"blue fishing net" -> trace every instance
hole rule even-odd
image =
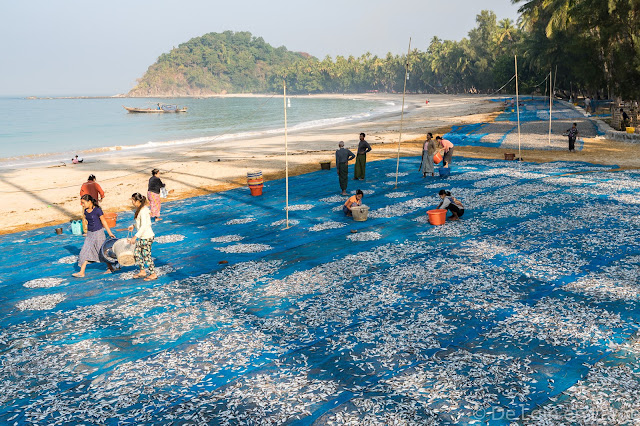
[[[489,160],[454,160],[450,178],[421,178],[419,158],[401,159],[397,187],[395,159],[368,163],[366,181],[349,181],[349,192],[364,189],[364,203],[370,207],[368,221],[358,223],[344,216],[335,169],[290,178],[289,229],[286,224],[284,179],[265,183],[263,196],[251,197],[247,187],[164,204],[152,251],[159,280],[147,282],[133,278],[134,267],[103,276],[104,265],[89,265],[85,279],[71,278],[83,240],[66,229],[61,237],[50,227],[0,237],[2,253],[0,308],[0,358],[1,366],[0,423],[79,424],[275,424],[375,424],[510,423],[515,420],[569,418],[579,412],[577,387],[616,393],[613,382],[602,380],[603,369],[634,355],[627,348],[638,329],[638,292],[640,188],[637,171],[611,172],[609,167],[574,162],[537,164]],[[425,212],[439,204],[438,190],[449,189],[466,207],[462,220],[431,226]],[[117,230],[132,223],[132,212],[119,213]]]
[[[521,99],[519,116],[522,136],[518,137],[518,112],[515,106],[511,107],[507,99],[505,109],[490,123],[480,123],[458,126],[453,126],[451,131],[445,134],[444,138],[449,140],[458,146],[477,146],[514,149],[535,149],[550,150],[567,149],[567,139],[565,135],[574,122],[578,124],[579,136],[575,144],[576,151],[582,150],[584,143],[582,137],[594,137],[602,134],[594,120],[589,118],[566,102],[562,101],[554,101],[551,115],[552,119],[551,134],[549,138],[549,101],[539,97],[527,97]]]

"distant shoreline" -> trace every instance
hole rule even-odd
[[[252,98],[283,97],[282,93],[274,93],[270,94],[258,93],[234,93],[232,94],[217,94],[196,96],[190,95],[169,95],[147,96],[130,96],[126,94],[107,95],[99,96],[11,96],[19,99],[32,100],[52,100],[75,99],[198,99],[221,98]],[[325,93],[303,94],[288,94],[287,98],[307,98],[311,97],[328,98],[357,97],[366,97],[376,99],[380,97],[391,96],[399,96],[402,94],[396,93],[388,93],[384,92],[370,93]],[[438,95],[433,93],[411,93],[412,96],[418,95],[429,96],[433,96]],[[445,96],[473,96],[475,95],[455,94]],[[499,95],[502,96],[513,96],[511,95]],[[486,95],[476,95],[480,97]]]

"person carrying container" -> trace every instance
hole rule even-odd
[[[85,276],[85,270],[88,263],[101,261],[99,254],[102,246],[106,239],[104,234],[105,230],[111,238],[116,238],[109,227],[97,200],[88,194],[84,194],[81,198],[81,203],[83,207],[83,213],[87,221],[87,235],[84,241],[83,246],[78,257],[78,263],[81,271],[71,274],[75,277],[80,278]],[[113,271],[113,267],[107,263],[109,273]]]
[[[438,151],[443,157],[443,167],[448,168],[450,164],[453,155],[453,151],[454,145],[449,141],[444,139],[440,136],[437,136],[436,139],[439,148]]]
[[[134,217],[135,221],[136,234],[128,240],[130,244],[135,244],[134,256],[136,265],[140,268],[139,272],[132,277],[134,278],[144,278],[144,281],[149,281],[157,279],[154,262],[151,256],[151,249],[155,235],[152,229],[150,211],[147,205],[147,199],[139,193],[133,193],[131,199],[132,204],[135,209]],[[133,231],[135,225],[131,225],[127,230]],[[145,269],[145,262],[149,270],[149,276]]]

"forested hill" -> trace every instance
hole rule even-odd
[[[307,54],[291,52],[284,47],[274,48],[260,37],[254,37],[248,32],[238,32],[226,31],[222,33],[211,33],[191,39],[159,57],[155,64],[151,65],[136,87],[129,92],[128,96],[198,96],[225,93],[258,93],[270,91],[270,84],[277,75],[290,66],[309,57]],[[278,85],[282,86],[282,78],[278,77]]]
[[[224,93],[281,93],[283,77],[289,93],[360,93],[368,91],[402,92],[405,81],[405,64],[409,63],[409,77],[406,81],[406,91],[437,93],[494,93],[498,90],[508,93],[515,93],[514,56],[518,58],[519,89],[521,93],[544,93],[548,91],[548,75],[552,71],[556,93],[566,97],[589,94],[599,98],[620,95],[626,99],[640,97],[640,0],[512,0],[522,4],[519,26],[509,19],[498,20],[494,12],[483,10],[476,18],[476,26],[460,41],[443,40],[435,37],[429,41],[417,39],[416,44],[427,49],[413,49],[408,57],[389,53],[382,57],[366,53],[357,56],[316,58],[307,54],[288,51],[285,47],[274,48],[262,39],[247,32],[210,33],[190,40],[160,57],[148,70],[129,96],[196,96]]]

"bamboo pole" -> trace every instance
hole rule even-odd
[[[398,146],[397,155],[396,178],[395,183],[395,188],[397,188],[398,182],[399,167],[400,147],[401,142],[402,138],[403,124],[404,109],[406,89],[407,76],[408,72],[409,62],[410,49],[411,45],[411,38],[410,36],[408,51],[406,59],[405,68],[405,74],[404,83],[402,104],[401,117],[400,129]]]
[[[553,103],[552,96],[552,70],[550,70],[549,79],[549,126],[548,143],[549,147],[551,144],[552,121],[552,107]]]
[[[522,157],[521,156],[521,139],[520,122],[519,101],[518,78],[517,55],[514,55],[515,65],[516,87],[516,99],[517,115],[518,137],[518,157],[521,161]]]
[[[284,125],[285,155],[285,200],[286,204],[285,208],[286,216],[286,226],[285,230],[289,228],[289,217],[288,202],[289,196],[288,192],[289,188],[288,175],[288,151],[287,128],[287,108],[286,85],[286,80],[283,80],[283,90],[284,112]]]

